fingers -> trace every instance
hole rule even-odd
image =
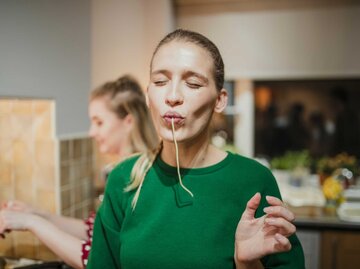
[[[283,203],[279,198],[272,196],[267,195],[266,198],[267,202],[271,205],[283,205]]]
[[[291,244],[289,240],[289,239],[282,235],[278,233],[274,236],[277,243],[275,247],[277,251],[281,252],[285,251],[289,251],[291,248]]]
[[[279,217],[285,218],[287,220],[291,222],[294,221],[295,217],[295,215],[287,208],[285,206],[281,200],[275,197],[271,196],[266,196],[266,198],[270,206],[264,208],[264,212],[269,215]]]
[[[258,208],[258,207],[260,203],[261,197],[260,193],[256,193],[247,203],[246,209],[245,210],[242,215],[242,219],[250,220],[254,219],[255,213]]]
[[[290,222],[282,218],[277,218],[267,217],[264,222],[272,227],[277,227],[278,229],[277,228],[278,232],[280,230],[282,235],[286,236],[287,237],[295,233],[296,231],[296,227]]]
[[[293,213],[287,208],[285,206],[283,202],[278,198],[271,196],[266,196],[266,199],[270,205],[269,207],[264,208],[264,211],[267,215],[265,222],[268,225],[279,228],[278,229],[278,231],[281,231],[281,235],[285,237],[287,237],[291,235],[296,232],[296,227],[290,222],[294,221],[295,217]]]

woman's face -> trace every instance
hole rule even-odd
[[[129,123],[126,121],[126,117],[123,119],[118,118],[117,115],[108,108],[107,104],[108,100],[103,97],[99,97],[92,100],[89,105],[89,115],[91,122],[89,133],[90,136],[95,139],[99,147],[101,153],[121,154],[121,153],[128,142],[128,140],[130,129]]]
[[[196,142],[198,138],[207,133],[211,117],[214,111],[221,112],[226,104],[226,91],[223,90],[219,93],[216,89],[213,74],[213,61],[209,53],[204,49],[189,42],[173,41],[162,46],[153,57],[148,92],[149,105],[156,129],[161,138],[166,141],[173,141],[171,121],[174,120],[177,142],[183,142],[188,141]]]

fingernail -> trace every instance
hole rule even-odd
[[[265,219],[266,223],[270,224],[274,224],[275,222],[276,221],[272,218],[267,218]]]
[[[266,207],[262,210],[266,213],[271,213],[272,211],[272,209],[268,207]]]

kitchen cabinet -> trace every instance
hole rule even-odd
[[[348,231],[333,231],[330,230],[322,232],[321,238],[321,269],[352,269],[360,265],[360,232]]]

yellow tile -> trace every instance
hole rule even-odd
[[[54,213],[56,212],[56,198],[55,191],[51,191],[37,190],[36,201],[36,206],[45,210],[47,210]]]
[[[0,256],[4,256],[13,257],[14,255],[14,248],[13,237],[13,233],[7,233],[4,239],[2,238],[0,238],[1,242],[0,247]]]
[[[9,186],[12,184],[13,172],[13,165],[9,162],[0,162],[0,186],[2,187]]]
[[[15,233],[14,234],[14,241],[17,246],[20,242],[21,243],[29,245],[34,245],[36,244],[35,237],[32,232],[26,231],[19,231]]]
[[[12,138],[12,131],[11,120],[11,116],[9,115],[1,115],[0,113],[0,139],[8,138]]]
[[[54,126],[52,117],[52,113],[50,111],[39,115],[35,115],[34,120],[34,134],[35,140],[40,140],[49,139],[53,137],[53,126]]]
[[[14,100],[10,99],[0,99],[0,114],[7,114],[11,113]]]
[[[10,121],[11,135],[13,139],[18,139],[27,140],[32,139],[33,129],[33,117],[30,113],[30,115],[13,115],[10,117]]]
[[[14,196],[15,199],[20,200],[26,203],[32,204],[35,198],[35,193],[32,187],[21,186],[19,187],[15,187],[15,191]]]
[[[0,162],[13,162],[13,141],[11,138],[5,139],[1,138],[0,141]]]
[[[15,100],[13,104],[12,114],[13,113],[16,115],[31,115],[32,113],[32,100]]]
[[[44,114],[51,112],[53,108],[53,103],[55,103],[51,100],[34,100],[33,103],[33,113],[36,115],[40,115],[46,113]]]
[[[9,200],[15,199],[14,198],[14,188],[12,186],[8,186],[4,187],[2,186],[0,189],[0,205],[5,202]]]
[[[27,162],[23,161],[24,162],[19,162],[18,164],[14,165],[13,173],[14,181],[15,186],[19,187],[30,188],[32,188],[31,187],[33,183],[32,177],[33,179],[33,166],[31,162],[31,157]]]
[[[37,166],[36,167],[36,171],[34,174],[33,179],[37,189],[42,190],[54,191],[55,189],[56,184],[55,179],[55,170],[54,165],[39,165]]]
[[[43,244],[41,243],[37,246],[36,255],[36,259],[42,260],[45,261],[50,261],[59,260],[59,258],[47,247]]]
[[[15,256],[17,257],[21,257],[33,259],[35,256],[36,251],[35,238],[33,234],[29,232],[19,231],[13,231],[14,235]]]
[[[35,154],[35,160],[37,164],[42,165],[54,165],[55,159],[55,142],[52,140],[42,140],[40,141],[36,141],[35,144],[35,150],[34,148]]]
[[[25,141],[19,139],[17,140],[13,140],[13,162],[16,164],[20,164],[33,161],[31,160],[33,159],[29,156],[32,156],[32,152],[31,149],[27,143],[25,143]]]

